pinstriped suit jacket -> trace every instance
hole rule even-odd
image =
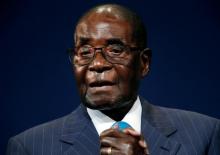
[[[174,109],[165,108],[152,105],[143,99],[141,99],[142,107],[142,115],[141,126],[142,132],[149,146],[150,152],[151,155],[220,155],[220,124],[219,120],[200,114],[192,112]],[[25,131],[9,140],[7,151],[6,155],[98,155],[100,146],[98,134],[89,116],[88,115],[84,106],[80,105],[77,109],[70,114],[59,119],[38,126]]]

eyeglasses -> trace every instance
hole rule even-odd
[[[120,64],[125,65],[131,59],[131,55],[134,53],[138,53],[136,52],[130,52],[132,51],[136,51],[140,49],[137,47],[131,47],[126,45],[114,44],[113,44],[111,45],[106,46],[102,47],[95,47],[88,45],[86,45],[70,49],[69,48],[70,58],[71,62],[76,65],[87,65],[92,62],[96,54],[94,54],[98,51],[101,52],[102,56],[109,62],[113,64]]]

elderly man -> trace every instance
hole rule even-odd
[[[151,55],[150,49],[146,47],[146,33],[143,24],[138,16],[128,9],[118,5],[112,4],[106,4],[91,9],[81,18],[76,26],[74,35],[75,45],[74,49],[70,51],[70,56],[78,86],[82,103],[77,109],[70,114],[61,118],[30,129],[10,139],[7,151],[7,155],[13,155],[17,154],[28,155],[57,155],[64,154],[85,155],[89,154],[93,155],[97,154],[108,155],[143,155],[145,154],[158,155],[220,155],[220,122],[216,119],[196,113],[165,108],[151,105],[145,100],[138,96],[138,88],[141,79],[148,74]]]

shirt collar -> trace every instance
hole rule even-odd
[[[94,110],[94,109],[87,108],[87,111],[97,131],[99,135],[105,130],[110,128],[116,121],[112,119],[98,110]],[[141,132],[141,118],[142,108],[139,97],[138,96],[135,102],[132,107],[122,120],[122,121],[126,122],[132,126],[136,131]]]

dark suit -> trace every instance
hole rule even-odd
[[[220,124],[219,120],[207,116],[192,112],[166,108],[155,106],[148,103],[145,100],[141,99],[142,107],[142,120],[141,129],[144,136],[147,141],[151,155],[220,155]],[[63,154],[70,155],[98,155],[100,146],[99,141],[99,137],[94,126],[89,117],[84,106],[80,105],[77,109],[70,114],[59,119],[38,126],[30,129],[10,139],[7,151],[7,155],[59,155]]]

